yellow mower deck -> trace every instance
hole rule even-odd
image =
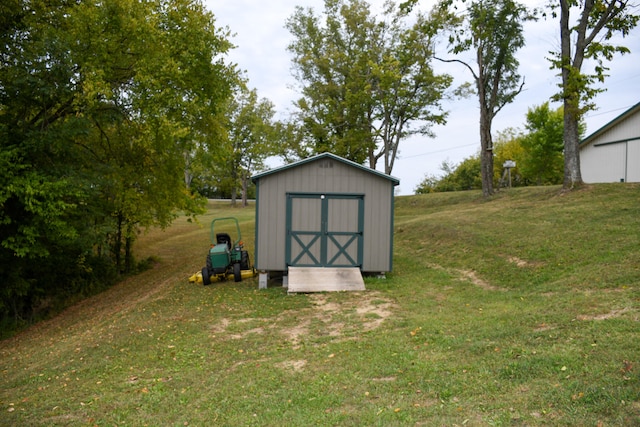
[[[241,270],[241,276],[243,280],[255,277],[259,273],[254,268],[250,270]],[[194,283],[203,284],[202,276],[202,272],[197,272],[188,278],[190,283]],[[213,275],[210,278],[211,283],[217,282],[222,280],[221,276]],[[231,273],[226,275],[225,280],[233,281],[235,276]]]

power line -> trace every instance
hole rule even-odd
[[[471,143],[473,144],[469,144],[448,148],[434,151],[425,153],[417,154],[409,156],[403,156],[402,159],[406,159],[418,157],[435,154],[443,152],[452,151],[460,148],[464,148],[477,145],[477,143]]]
[[[631,108],[632,106],[633,105],[629,105],[629,106],[617,108],[612,110],[607,111],[599,112],[595,114],[589,114],[585,116],[587,117],[594,117],[603,115],[619,111],[623,110],[627,110]]]
[[[476,143],[472,143],[470,144],[462,145],[434,151],[423,153],[407,156],[402,156],[402,159],[407,159],[419,157],[441,153],[451,151],[462,148],[479,145]],[[592,114],[586,116],[588,117],[594,117],[611,113],[623,110],[628,110],[632,106],[627,106],[625,107],[617,108],[615,109],[597,113],[598,114]]]

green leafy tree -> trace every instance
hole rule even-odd
[[[495,163],[494,164],[494,180],[502,187],[509,185],[507,171],[504,167],[505,161],[515,161],[516,167],[510,169],[511,187],[527,185],[528,182],[522,171],[524,163],[524,150],[522,144],[523,135],[519,129],[511,128],[498,132],[494,140]]]
[[[370,168],[376,168],[378,160],[383,159],[385,173],[391,173],[402,140],[413,134],[431,135],[431,125],[444,123],[446,115],[441,109],[440,102],[451,81],[449,76],[435,74],[431,67],[433,38],[432,25],[420,13],[413,17],[409,3],[397,8],[393,2],[386,3],[381,22],[372,15],[368,3],[361,0],[325,0],[325,23],[310,9],[298,7],[286,26],[295,38],[288,49],[293,53],[296,77],[302,85],[302,97],[297,103],[299,120],[304,130],[304,143],[308,148],[297,152],[316,153],[329,151],[359,163],[369,162]]]
[[[326,21],[324,25],[311,8],[296,7],[294,14],[287,20],[286,27],[295,38],[288,48],[293,55],[295,77],[302,85],[302,97],[296,102],[298,119],[304,131],[306,148],[302,151],[312,154],[328,151],[363,164],[374,142],[368,117],[373,107],[367,80],[369,59],[366,47],[368,43],[367,36],[374,33],[374,24],[370,17],[368,6],[362,2],[355,2],[346,8],[341,1],[325,1]],[[343,16],[347,14],[353,18],[348,20]]]
[[[548,102],[528,110],[526,117],[526,129],[528,133],[520,140],[524,151],[521,170],[532,182],[538,185],[558,184],[562,183],[564,162],[563,151],[563,114],[562,107],[554,111],[550,110]]]
[[[563,188],[571,189],[582,184],[579,153],[580,131],[580,120],[586,112],[594,109],[595,105],[591,101],[595,95],[603,90],[593,87],[597,83],[603,83],[608,69],[604,61],[611,61],[616,53],[623,54],[630,52],[628,48],[614,45],[611,40],[617,35],[625,37],[637,26],[640,15],[634,13],[638,6],[628,1],[614,0],[559,0],[549,2],[554,17],[559,16],[561,49],[550,58],[552,67],[561,71],[561,92],[553,98],[563,102],[564,112],[564,173]],[[593,73],[589,74],[582,71],[585,61],[594,63]],[[578,16],[576,22],[571,21],[571,12],[577,12]]]
[[[453,0],[444,0],[436,8],[443,22],[449,22],[455,25],[449,40],[449,53],[458,56],[469,51],[475,55],[475,63],[458,59],[439,59],[445,62],[456,62],[464,65],[473,77],[480,107],[480,127],[482,183],[483,195],[488,196],[493,193],[494,153],[491,130],[493,119],[504,106],[512,102],[523,89],[524,79],[518,73],[519,62],[516,57],[516,53],[525,43],[522,26],[524,21],[533,18],[525,6],[512,0],[484,0],[470,1],[462,15],[458,15],[458,6],[462,4]]]
[[[427,175],[419,185],[414,190],[416,194],[425,194],[435,192],[445,192],[470,190],[482,188],[480,169],[480,156],[471,156],[465,159],[457,165],[444,161],[441,165],[441,169],[444,173],[440,178],[432,175]]]
[[[131,267],[131,245],[141,226],[168,225],[178,209],[194,213],[200,208],[196,198],[187,190],[184,177],[186,155],[197,141],[216,144],[210,121],[229,94],[236,70],[224,64],[222,56],[231,46],[223,33],[214,26],[213,16],[194,0],[160,0],[141,2],[134,0],[115,0],[79,2],[33,0],[2,3],[0,55],[0,180],[0,280],[4,285],[0,309],[9,308],[17,316],[41,295],[55,291],[56,276],[61,274],[60,289],[76,276],[90,276],[89,260],[111,252],[120,271]],[[46,277],[47,287],[37,284]]]
[[[273,103],[264,98],[259,99],[255,89],[249,91],[242,85],[238,89],[234,98],[230,101],[227,115],[228,121],[228,158],[227,169],[232,185],[231,192],[232,204],[236,205],[237,187],[241,188],[243,206],[247,206],[247,197],[250,177],[252,173],[263,168],[265,159],[275,152],[273,118],[275,113]]]
[[[427,174],[423,179],[414,189],[414,194],[418,195],[421,194],[428,194],[436,192],[436,188],[438,183],[440,179],[439,177],[433,174]]]

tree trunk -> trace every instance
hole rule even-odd
[[[128,274],[132,272],[134,268],[135,262],[133,254],[133,248],[134,238],[128,235],[125,239],[125,264],[124,268],[126,273]]]
[[[493,165],[494,161],[493,152],[493,146],[491,132],[491,117],[485,106],[481,105],[480,108],[480,128],[481,150],[480,158],[481,164],[481,177],[483,194],[486,198],[494,193],[493,182]]]
[[[377,161],[375,153],[375,149],[371,148],[369,150],[369,166],[370,168],[375,170],[376,168]]]
[[[242,207],[246,207],[248,205],[247,198],[248,182],[249,178],[247,174],[243,173],[242,178]]]
[[[191,161],[189,153],[185,152],[184,155],[185,161],[184,176],[185,184],[188,190],[189,188],[190,190],[193,177],[193,176],[190,170],[191,165]]]
[[[118,212],[117,218],[117,222],[116,235],[113,244],[112,250],[115,258],[116,270],[118,274],[122,273],[121,267],[122,263],[121,259],[122,245],[123,228],[124,218],[122,214]]]
[[[237,195],[237,191],[238,175],[236,167],[234,166],[232,170],[231,176],[232,180],[231,195],[231,206],[235,207],[236,205]]]
[[[569,190],[581,185],[583,183],[580,170],[579,147],[579,129],[578,125],[579,119],[579,95],[571,93],[572,84],[571,77],[571,70],[579,71],[582,64],[582,54],[579,47],[576,48],[576,57],[572,64],[571,55],[571,30],[569,24],[569,12],[570,6],[568,2],[560,0],[561,9],[560,20],[561,44],[562,78],[564,113],[564,128],[563,132],[564,146],[564,176],[563,189]]]
[[[563,133],[564,143],[564,176],[563,189],[568,190],[578,187],[583,183],[581,175],[580,164],[579,139],[578,118],[569,105],[570,103],[565,98],[564,127]]]

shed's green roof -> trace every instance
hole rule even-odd
[[[278,173],[290,169],[325,158],[329,158],[340,162],[352,167],[354,167],[371,174],[377,176],[384,178],[392,182],[394,186],[399,185],[399,179],[376,170],[366,167],[354,162],[330,153],[326,152],[305,159],[272,169],[262,172],[252,176],[251,179],[254,183],[262,177]]]

